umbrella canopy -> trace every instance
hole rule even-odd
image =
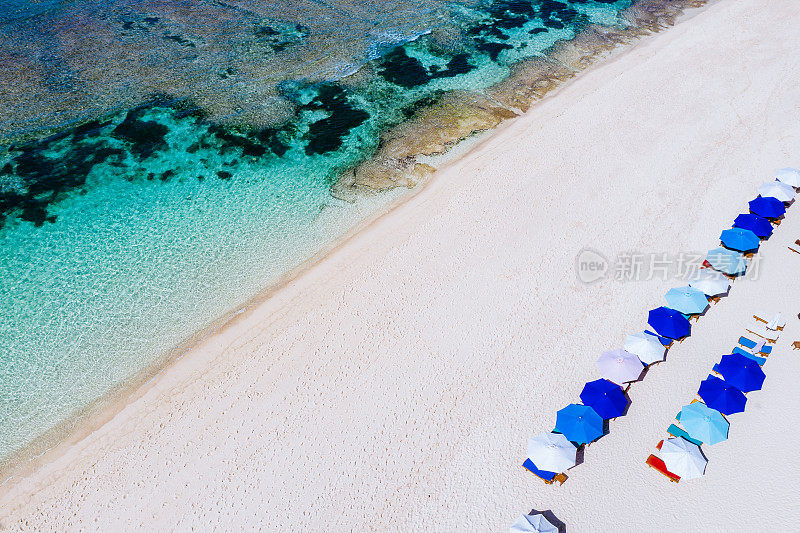
[[[598,369],[603,377],[615,383],[620,384],[637,380],[643,371],[643,364],[637,356],[622,349],[615,349],[615,350],[603,352],[596,362]]]
[[[558,528],[550,522],[541,514],[535,514],[533,515],[522,515],[514,522],[510,528],[510,533],[558,533]]]
[[[679,339],[691,334],[691,326],[688,320],[678,311],[665,307],[660,307],[650,311],[648,317],[648,324],[653,327],[659,335],[673,339]]]
[[[720,240],[726,248],[744,252],[757,250],[760,244],[760,239],[755,233],[749,230],[740,228],[732,228],[723,231],[720,236]]]
[[[780,218],[785,212],[785,206],[781,201],[771,197],[759,197],[750,201],[749,204],[750,211],[755,214],[767,218]]]
[[[712,445],[725,440],[728,438],[729,423],[719,411],[710,408],[701,402],[698,402],[686,405],[680,410],[680,421],[684,428],[691,437],[707,444]]]
[[[731,284],[729,278],[715,270],[707,268],[702,268],[690,278],[688,285],[701,291],[709,297],[727,293]]]
[[[666,348],[655,336],[647,334],[643,332],[627,335],[624,346],[624,350],[637,356],[643,364],[648,365],[663,360],[665,355]]]
[[[770,237],[773,231],[773,226],[767,219],[751,213],[746,214],[741,214],[737,216],[734,222],[734,227],[750,230],[760,238],[765,238]]]
[[[603,419],[590,407],[578,404],[570,404],[557,412],[557,417],[555,430],[563,434],[568,440],[581,444],[589,443],[603,435]]]
[[[747,262],[745,258],[741,253],[720,247],[710,250],[708,253],[706,259],[713,268],[721,272],[732,275],[739,275],[744,273],[747,268]]]
[[[800,170],[793,168],[784,168],[777,171],[774,177],[779,181],[793,187],[800,187]]]
[[[728,415],[743,412],[747,400],[743,392],[732,385],[717,377],[710,375],[702,381],[698,393],[707,406],[717,410],[723,414]]]
[[[782,202],[789,202],[793,200],[795,196],[795,191],[793,187],[779,181],[774,181],[770,182],[766,182],[757,189],[761,197],[770,197],[775,198]]]
[[[683,479],[692,479],[700,477],[704,474],[707,460],[703,455],[699,446],[681,437],[667,439],[663,443],[660,451],[660,455],[666,466],[667,470],[679,476]]]
[[[698,314],[704,312],[708,306],[708,300],[704,292],[690,286],[672,288],[666,293],[665,298],[669,307],[684,314]]]
[[[580,395],[581,401],[586,405],[594,409],[596,413],[604,419],[609,419],[622,416],[629,402],[622,389],[619,385],[606,379],[600,379],[586,383]]]
[[[743,392],[748,392],[761,389],[765,378],[765,374],[757,362],[749,358],[738,353],[723,355],[719,364],[715,366],[715,370],[724,377],[725,381]]]
[[[535,465],[541,470],[552,472],[562,472],[567,469],[575,466],[577,449],[563,434],[558,434],[547,432],[529,439],[527,451],[528,456]]]

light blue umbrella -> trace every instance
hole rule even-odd
[[[578,404],[570,404],[557,412],[557,418],[555,431],[563,434],[568,440],[579,444],[583,444],[591,442],[603,435],[603,419],[590,407]]]
[[[760,244],[760,239],[753,231],[741,228],[732,228],[723,231],[720,236],[720,240],[726,248],[738,251],[745,252],[757,250]]]
[[[670,289],[665,296],[668,307],[684,314],[699,314],[704,312],[709,305],[708,300],[704,292],[690,286]]]
[[[534,514],[532,515],[521,515],[518,519],[510,528],[510,533],[558,533],[558,528],[550,522],[541,514]]]
[[[679,413],[680,421],[684,428],[691,437],[707,444],[712,445],[725,440],[728,438],[729,423],[719,411],[710,408],[701,402],[695,402],[684,406]]]
[[[747,261],[741,253],[720,247],[709,251],[706,258],[708,262],[714,269],[730,275],[741,275],[747,270]]]

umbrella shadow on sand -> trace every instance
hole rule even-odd
[[[529,515],[540,514],[544,516],[544,517],[558,529],[559,533],[567,533],[567,527],[564,522],[557,518],[551,510],[539,511],[534,508],[530,511]]]

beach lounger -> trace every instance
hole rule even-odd
[[[756,347],[757,343],[743,336],[739,338],[738,344],[739,344],[747,348],[752,349]],[[768,346],[764,345],[759,353],[766,355],[770,354],[772,350],[772,346]]]
[[[673,473],[668,470],[664,461],[655,455],[651,454],[646,460],[646,464],[660,473],[666,477],[671,481],[676,483],[680,481],[680,476]],[[663,440],[658,443],[656,447],[660,450],[663,444]]]
[[[788,246],[788,249],[795,253],[800,254],[800,251],[790,246]]]
[[[793,350],[797,350],[800,349],[800,341],[794,341],[792,344]]]
[[[783,331],[786,322],[780,313],[776,313],[772,318],[768,320],[758,315],[753,315],[754,319],[765,324],[767,328],[772,330],[779,331]]]
[[[773,343],[778,340],[779,335],[776,331],[768,329],[765,325],[761,324],[755,325],[748,325],[746,328],[747,331],[768,341]]]
[[[565,474],[539,470],[530,459],[526,459],[523,464],[525,468],[541,479],[547,484],[552,484],[555,482],[562,484],[567,478]]]
[[[763,366],[766,361],[766,358],[760,357],[757,356],[738,347],[733,349],[732,353],[736,353],[744,356],[756,361],[759,365]]]
[[[700,446],[702,445],[702,441],[692,438],[686,431],[679,427],[672,423],[666,431],[673,437],[682,437],[688,441]]]

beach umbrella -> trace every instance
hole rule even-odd
[[[720,240],[726,248],[743,252],[757,250],[760,244],[760,239],[755,233],[749,230],[740,228],[731,228],[723,231],[720,236]]]
[[[692,479],[700,477],[704,474],[707,460],[703,455],[699,446],[681,437],[667,439],[663,443],[660,452],[660,456],[669,471],[679,476],[683,479]]]
[[[698,394],[707,406],[717,410],[726,415],[730,415],[744,411],[747,400],[743,392],[721,379],[710,374],[706,379],[702,381],[699,389]]]
[[[770,237],[773,231],[773,225],[766,219],[754,214],[749,213],[747,214],[741,214],[737,216],[734,222],[734,227],[750,230],[760,238],[765,238]]]
[[[759,197],[750,201],[749,204],[750,211],[755,214],[767,218],[779,218],[784,214],[786,210],[784,205],[781,201],[771,197]]]
[[[656,337],[643,332],[627,335],[624,346],[624,350],[637,356],[643,364],[648,365],[663,360],[665,355],[666,348]]]
[[[576,460],[577,448],[562,434],[547,432],[529,439],[527,451],[528,456],[538,469],[551,472],[562,472],[567,469],[575,466]]]
[[[775,198],[782,202],[789,202],[793,200],[795,196],[795,191],[793,187],[779,181],[773,181],[771,182],[767,182],[758,187],[758,191],[761,197],[770,197]]]
[[[603,419],[590,407],[578,404],[570,404],[557,412],[557,417],[555,431],[561,433],[569,440],[576,443],[581,444],[589,443],[603,435]]]
[[[698,314],[704,312],[708,306],[708,299],[702,291],[690,286],[672,288],[666,293],[665,298],[669,307],[684,314]]]
[[[541,514],[534,514],[532,515],[522,515],[514,522],[510,528],[510,533],[558,533],[558,528],[550,522]]]
[[[729,423],[719,411],[710,408],[701,402],[696,402],[684,406],[681,410],[679,415],[681,424],[690,436],[695,439],[707,444],[712,445],[725,440],[728,438]]]
[[[793,168],[787,168],[789,167],[778,170],[775,175],[775,177],[778,181],[796,188],[800,187],[800,170]]]
[[[745,356],[738,353],[723,355],[719,364],[715,366],[715,370],[724,377],[725,381],[743,392],[748,392],[761,389],[765,378],[765,374],[759,364],[755,361]]]
[[[732,275],[739,275],[744,273],[747,268],[747,262],[745,258],[741,253],[721,247],[718,247],[709,251],[707,255],[706,260],[713,268],[721,272]]]
[[[637,380],[643,371],[643,364],[637,356],[622,349],[615,349],[615,350],[603,352],[596,363],[601,376],[615,383],[620,384]]]
[[[729,279],[723,274],[713,269],[706,268],[702,268],[689,279],[689,286],[693,287],[701,291],[708,296],[711,297],[727,293],[731,284]]]
[[[653,327],[659,335],[673,339],[679,339],[691,334],[691,326],[688,320],[678,311],[665,307],[660,307],[650,311],[648,317],[648,324]]]
[[[584,405],[588,406],[594,409],[596,413],[604,419],[609,419],[618,417],[623,415],[628,404],[628,400],[623,391],[620,385],[606,379],[599,379],[585,384],[580,396],[580,398]]]

